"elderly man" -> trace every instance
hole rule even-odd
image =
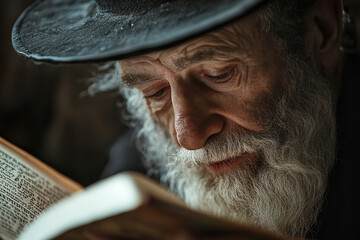
[[[116,84],[121,79],[120,90],[127,100],[127,106],[131,118],[138,128],[138,141],[150,173],[155,174],[190,206],[218,216],[253,225],[292,237],[315,237],[320,226],[317,220],[325,199],[328,176],[336,160],[336,138],[335,105],[340,86],[339,69],[342,23],[342,4],[340,0],[198,1],[86,1],[63,1],[45,0],[37,3],[26,11],[15,26],[13,34],[14,47],[20,54],[38,61],[63,62],[74,62],[116,60],[110,64],[114,69],[106,73],[96,86],[103,88]]]

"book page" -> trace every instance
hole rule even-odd
[[[35,219],[44,210],[64,197],[81,188],[75,184],[71,187],[66,184],[62,185],[57,181],[43,173],[24,157],[25,153],[2,139],[0,139],[0,227],[0,239],[9,240],[16,239],[24,227]]]
[[[88,187],[83,191],[68,197],[47,210],[31,225],[20,234],[19,240],[35,239],[40,240],[78,240],[111,239],[133,239],[141,240],[146,239],[153,240],[176,239],[222,239],[233,240],[237,239],[268,240],[283,240],[287,238],[247,225],[239,224],[202,213],[189,208],[180,200],[176,198],[153,181],[139,174],[133,173],[121,173],[98,182]]]

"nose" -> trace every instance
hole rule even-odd
[[[212,97],[207,93],[195,88],[179,86],[172,89],[172,101],[174,113],[174,126],[177,142],[183,147],[189,150],[195,150],[203,147],[210,136],[220,133],[224,125],[224,120],[222,116],[216,113],[216,109]]]

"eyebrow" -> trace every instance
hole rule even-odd
[[[129,87],[133,87],[136,85],[145,83],[150,82],[156,79],[150,76],[151,75],[143,74],[123,74],[121,77],[122,80],[125,85],[125,86]]]
[[[181,70],[191,66],[192,65],[206,61],[223,60],[228,59],[230,54],[235,52],[234,48],[228,47],[205,47],[204,49],[196,51],[193,55],[187,56],[174,60],[174,66],[180,70]]]

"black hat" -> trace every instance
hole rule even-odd
[[[25,11],[15,23],[12,34],[13,47],[21,55],[38,61],[55,62],[81,62],[120,59],[171,46],[225,24],[245,14],[265,0],[38,0]]]

